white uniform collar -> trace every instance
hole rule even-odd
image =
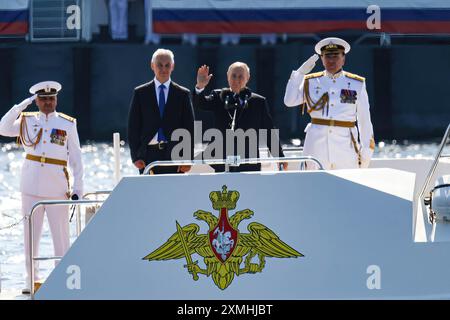
[[[57,112],[55,111],[51,113],[50,113],[47,115],[44,113],[40,111],[39,112],[39,117],[42,117],[48,119],[52,118],[57,116]]]
[[[331,73],[326,70],[324,71],[324,75],[331,79],[336,79],[343,75],[343,69],[340,70],[340,71],[334,74]]]
[[[169,80],[164,83],[163,83],[166,89],[169,88],[171,82],[171,78],[169,78]],[[157,88],[158,89],[161,84],[156,78],[155,76],[154,80],[156,89]]]

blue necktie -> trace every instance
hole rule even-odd
[[[164,112],[165,104],[165,95],[164,91],[165,87],[162,83],[159,87],[159,99],[158,104],[161,118],[162,120]],[[168,141],[167,140],[163,132],[163,130],[161,126],[158,131],[158,142],[164,141]]]

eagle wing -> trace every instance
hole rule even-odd
[[[253,215],[253,211],[249,209],[245,209],[237,212],[232,216],[231,216],[229,220],[230,224],[233,228],[237,229],[237,228],[239,224],[242,220],[251,218]]]
[[[211,213],[203,210],[197,210],[193,215],[195,216],[197,220],[202,220],[206,222],[211,230],[214,226],[216,226],[218,222],[218,218]]]
[[[240,234],[240,236],[236,250],[245,254],[251,250],[258,254],[261,254],[268,257],[284,258],[299,257],[304,256],[281,240],[272,230],[261,224],[256,222],[253,222],[248,225],[247,229],[251,232],[248,234]]]
[[[178,232],[175,232],[165,243],[142,259],[147,260],[162,260],[179,259],[185,257],[185,252],[181,243]],[[203,256],[211,250],[209,246],[208,238],[206,234],[200,235],[197,234],[199,230],[199,226],[195,224],[190,224],[182,227],[182,231],[185,236],[186,245],[190,255],[196,252]]]

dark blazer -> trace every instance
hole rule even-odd
[[[282,157],[284,156],[280,143],[277,150],[272,145],[270,137],[270,130],[275,129],[271,115],[270,116],[268,105],[265,97],[252,92],[247,88],[241,90],[239,102],[237,109],[235,124],[235,129],[242,129],[245,131],[249,129],[253,129],[257,130],[262,129],[267,129],[267,145],[272,155]],[[193,100],[194,110],[200,110],[209,111],[214,114],[215,128],[219,129],[222,133],[224,138],[224,154],[226,159],[226,152],[225,144],[226,130],[230,128],[231,120],[234,110],[233,108],[226,110],[225,105],[229,106],[237,103],[232,92],[226,88],[224,89],[215,89],[207,96],[204,89],[200,94],[197,94],[194,88],[193,95]],[[248,143],[246,143],[246,152],[245,157],[249,158],[250,153],[248,149]],[[257,157],[259,157],[259,150],[256,149]],[[259,144],[259,134],[257,134],[258,146]],[[260,168],[260,164],[256,167]]]
[[[153,80],[150,82],[142,85],[135,88],[130,105],[128,124],[128,139],[132,161],[142,160],[146,161],[149,157],[148,152],[148,144],[161,126],[165,135],[169,141],[164,158],[165,159],[153,159],[156,160],[170,160],[170,154],[173,147],[180,142],[170,140],[173,131],[179,128],[187,129],[191,135],[191,160],[193,157],[193,149],[194,115],[189,90],[171,81],[167,100],[164,111],[163,118],[161,119],[155,91],[155,84]]]

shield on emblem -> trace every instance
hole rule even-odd
[[[238,231],[231,226],[228,220],[228,210],[225,208],[221,208],[219,217],[217,225],[209,232],[209,239],[211,247],[216,257],[223,263],[230,257],[235,248],[237,244],[238,236]]]

